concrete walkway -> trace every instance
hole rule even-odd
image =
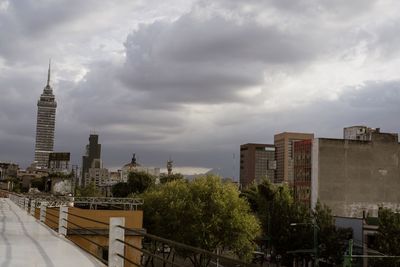
[[[77,266],[81,267],[106,266],[92,256],[81,249],[65,238],[60,236],[55,232],[44,225],[36,221],[36,219],[28,214],[7,198],[0,198],[0,267],[28,267],[33,266],[42,267],[64,267]]]

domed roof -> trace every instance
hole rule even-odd
[[[141,165],[137,163],[136,158],[136,156],[134,152],[130,163],[125,164],[123,167],[126,168],[124,167],[129,168],[134,168],[140,166],[141,166]]]

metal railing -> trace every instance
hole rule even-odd
[[[171,240],[147,233],[143,229],[131,228],[125,226],[125,217],[110,217],[108,222],[98,220],[80,215],[70,211],[70,207],[65,205],[57,207],[48,206],[55,202],[49,202],[48,199],[30,199],[22,195],[10,194],[9,197],[12,201],[32,215],[36,214],[36,209],[40,209],[39,216],[39,221],[45,224],[54,230],[57,230],[60,235],[64,236],[108,266],[119,267],[134,266],[147,267],[204,267],[208,266],[213,267],[255,267],[256,265],[244,262],[225,255],[218,254]],[[105,252],[102,256],[93,252],[79,242],[76,237],[95,246]],[[98,242],[98,236],[107,239],[107,246],[102,243]],[[90,227],[79,224],[79,222],[85,221],[91,223]]]
[[[214,266],[227,267],[233,266],[238,267],[248,267],[257,266],[224,255],[213,253],[209,251],[157,236],[148,233],[144,233],[137,229],[128,228],[121,225],[117,226],[125,231],[131,231],[142,236],[144,241],[141,248],[135,245],[120,239],[115,239],[119,242],[132,249],[142,253],[141,265],[137,266],[160,266],[167,267],[171,266],[184,267]],[[127,259],[120,255],[116,255],[122,258]]]
[[[101,244],[95,241],[91,237],[105,236],[108,240],[109,233],[108,233],[108,223],[102,222],[81,216],[68,212],[69,207],[64,204],[70,203],[67,198],[66,201],[59,200],[55,202],[53,198],[45,197],[30,199],[23,195],[13,194],[9,193],[9,198],[21,208],[26,210],[30,215],[34,216],[42,223],[61,234],[98,259],[98,260],[107,265],[108,263],[107,259],[105,259],[94,253],[83,246],[72,237],[79,236],[79,238],[84,240],[106,251],[108,250],[108,247]],[[105,231],[100,232],[80,225],[68,219],[68,215],[76,217],[107,226]],[[38,208],[39,213],[35,212]],[[79,230],[84,230],[85,232],[83,232]]]
[[[89,205],[90,209],[97,209],[98,206],[107,206],[118,207],[124,210],[137,210],[139,206],[143,205],[143,199],[137,198],[125,198],[103,197],[74,197],[73,200],[75,204],[88,205]]]

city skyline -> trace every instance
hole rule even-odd
[[[353,125],[369,125],[381,128],[388,132],[400,132],[397,117],[400,111],[400,83],[398,73],[398,40],[394,38],[400,19],[395,11],[400,4],[394,1],[335,1],[327,2],[311,1],[292,4],[282,1],[250,1],[245,5],[233,1],[171,1],[161,4],[156,1],[137,2],[133,1],[84,1],[26,1],[20,2],[0,0],[0,22],[5,42],[0,42],[0,91],[7,96],[1,99],[0,160],[17,162],[24,168],[31,163],[35,140],[36,101],[42,90],[46,73],[45,60],[53,58],[52,82],[58,102],[55,151],[71,151],[72,164],[79,164],[90,131],[95,129],[102,140],[104,166],[111,168],[120,167],[130,159],[132,153],[137,153],[139,163],[163,167],[171,156],[177,168],[205,170],[216,169],[226,176],[234,175],[238,179],[239,159],[239,145],[246,143],[273,143],[273,135],[280,132],[314,132],[317,137],[342,137],[342,127]]]

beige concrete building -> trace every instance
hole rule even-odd
[[[343,131],[343,139],[353,140],[370,141],[372,140],[373,136],[379,135],[380,131],[380,128],[372,128],[365,126],[351,126],[349,127],[345,127]]]
[[[304,140],[309,140],[314,138],[314,134],[310,133],[283,132],[274,136],[274,143],[276,150],[276,170],[275,183],[279,183],[286,182],[292,185],[294,181],[294,160],[293,156],[294,152],[294,142]]]
[[[116,171],[110,171],[109,176],[109,181],[114,183],[115,181],[115,183],[122,182],[122,170],[118,170]]]
[[[400,155],[400,146],[398,142],[398,135],[390,133],[381,133],[375,130],[371,136],[369,141],[320,138],[314,139],[312,147],[312,193],[311,198],[313,207],[318,199],[323,203],[328,205],[332,210],[334,215],[348,217],[362,217],[363,212],[367,213],[371,216],[376,216],[380,206],[396,209],[400,209],[400,167],[399,163]]]
[[[85,181],[85,185],[88,185],[92,183],[97,187],[102,186],[109,182],[109,173],[108,169],[104,168],[89,168],[88,172],[86,174]]]

